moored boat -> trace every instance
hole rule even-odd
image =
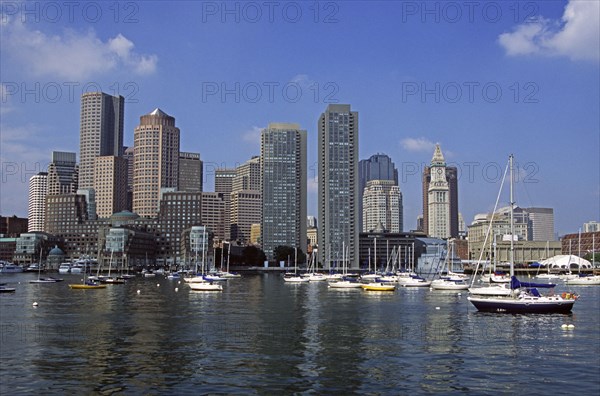
[[[361,285],[361,286],[363,290],[372,291],[394,291],[396,288],[396,286],[392,284],[379,282],[373,282],[371,283],[366,283]]]

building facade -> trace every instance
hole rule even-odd
[[[178,187],[179,191],[192,192],[202,192],[203,188],[203,163],[200,158],[200,153],[183,152],[179,152],[179,178]]]
[[[201,213],[201,224],[206,226],[213,231],[214,237],[217,241],[221,241],[225,240],[225,202],[222,194],[214,192],[202,192]],[[226,224],[230,224],[228,220]]]
[[[394,233],[402,232],[401,221],[402,216],[400,215],[402,204],[402,196],[398,187],[393,180],[369,180],[363,192],[363,210],[362,212],[363,228],[362,232],[368,232],[373,230],[381,223],[385,230]]]
[[[127,160],[122,157],[112,156],[99,156],[95,158],[94,187],[97,216],[101,218],[108,218],[113,214],[127,209]]]
[[[531,225],[531,236],[530,240],[535,241],[552,241],[556,240],[554,226],[554,215],[553,208],[529,207],[531,208],[523,208],[528,214]]]
[[[41,232],[44,230],[44,226],[46,209],[46,203],[48,172],[39,172],[38,174],[31,177],[29,181],[28,204],[28,232]]]
[[[427,195],[427,234],[431,237],[445,239],[451,237],[450,220],[450,197],[449,184],[446,175],[446,164],[439,145],[436,146],[429,171],[429,177]]]
[[[215,191],[217,194],[221,194],[224,202],[224,221],[223,225],[224,233],[224,240],[231,240],[231,226],[230,222],[231,218],[231,196],[233,179],[236,175],[236,169],[220,168],[215,170],[215,180],[214,178]]]
[[[83,94],[81,98],[80,127],[80,154],[79,177],[79,189],[86,189],[93,188],[94,180],[95,156],[122,156],[123,152],[124,120],[124,96],[113,96],[100,92],[89,92]]]
[[[268,260],[273,260],[273,251],[278,246],[285,246],[296,247],[306,253],[307,185],[307,135],[306,130],[302,130],[298,124],[272,123],[261,132],[261,167],[262,181],[261,185],[262,201],[261,246]]]
[[[251,229],[253,224],[261,224],[262,204],[261,192],[256,190],[242,190],[231,193],[230,230],[230,235],[231,241],[235,241],[240,245],[249,245],[251,240]]]
[[[358,253],[359,213],[358,170],[358,112],[351,111],[350,105],[336,104],[331,104],[319,118],[318,127],[318,154],[319,174],[318,181],[319,235],[319,261],[324,267],[328,267],[336,256],[342,257],[343,245],[348,247],[348,262],[350,268],[357,268],[359,264]]]
[[[143,217],[156,217],[159,209],[160,189],[165,188],[178,188],[179,168],[180,130],[175,125],[175,118],[158,109],[140,117],[140,123],[134,130],[134,170],[133,193],[133,211]]]
[[[386,180],[393,181],[395,186],[399,186],[398,177],[398,171],[390,157],[385,154],[378,153],[365,160],[360,160],[358,169],[359,171],[359,201],[360,229],[363,233],[365,230],[363,223],[363,197],[364,191],[367,186],[367,182],[371,180]],[[403,210],[401,206],[399,224],[400,222],[400,231],[403,231]]]
[[[48,166],[48,195],[75,193],[78,188],[78,166],[76,162],[76,153],[70,152],[66,152],[52,151],[52,161]]]

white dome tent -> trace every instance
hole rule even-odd
[[[589,269],[593,267],[589,261],[575,255],[557,255],[541,261],[540,260],[540,264],[551,269],[567,270],[576,269]]]

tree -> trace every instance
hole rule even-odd
[[[245,265],[251,266],[255,266],[262,265],[266,259],[266,257],[263,251],[255,246],[248,246],[243,249],[242,255],[242,259]]]
[[[274,258],[277,263],[283,261],[287,263],[288,257],[290,261],[291,266],[295,257],[295,248],[288,246],[283,246],[279,245],[274,250]],[[297,253],[297,259],[298,263],[305,263],[306,259],[306,256],[302,250],[298,248]]]

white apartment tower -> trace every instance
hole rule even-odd
[[[363,209],[362,218],[363,227],[362,232],[369,232],[376,229],[379,223],[383,224],[384,229],[389,232],[398,233],[402,231],[400,220],[401,218],[402,196],[399,188],[393,180],[369,180],[363,192]]]
[[[45,172],[39,172],[38,174],[31,177],[29,181],[28,210],[28,232],[44,232],[45,212],[46,212],[45,203],[47,192],[47,182],[48,174]]]

